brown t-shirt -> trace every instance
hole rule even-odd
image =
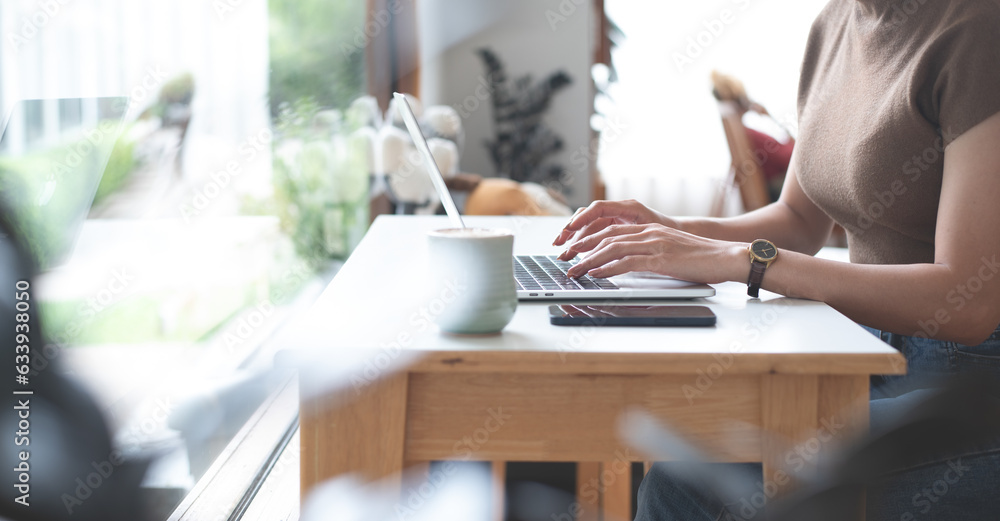
[[[799,137],[793,160],[798,181],[809,198],[848,231],[851,262],[873,264],[933,263],[934,259],[935,226],[943,175],[944,149],[957,137],[1000,110],[1000,0],[832,0],[818,17],[810,33],[799,86]]]

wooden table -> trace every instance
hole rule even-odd
[[[593,506],[602,505],[611,519],[630,519],[630,482],[626,463],[646,459],[620,441],[616,426],[623,411],[637,406],[665,421],[723,461],[764,463],[765,483],[785,484],[784,469],[797,460],[808,461],[837,442],[867,431],[869,375],[905,373],[904,357],[825,304],[786,298],[763,291],[760,301],[747,298],[744,284],[721,284],[715,297],[681,303],[709,305],[719,318],[715,328],[600,328],[551,326],[547,317],[547,303],[521,303],[514,318],[502,334],[482,337],[443,335],[425,321],[439,297],[423,292],[426,258],[425,231],[450,226],[445,218],[392,216],[380,218],[310,312],[295,325],[295,353],[301,364],[301,483],[303,496],[320,481],[345,473],[357,473],[371,480],[397,474],[408,465],[437,460],[579,462],[578,484],[595,488],[579,517],[597,519]],[[507,228],[516,231],[515,253],[557,253],[550,245],[564,218],[468,218],[469,225]]]

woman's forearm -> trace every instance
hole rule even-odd
[[[984,258],[975,266],[957,270],[941,264],[879,265],[859,265],[821,259],[789,251],[782,251],[775,262],[766,271],[762,285],[764,289],[792,297],[801,297],[825,302],[856,322],[879,329],[907,335],[920,335],[977,346],[996,329],[998,319],[987,295],[977,295],[971,288],[983,285],[991,278],[1000,276],[1000,265],[997,260]],[[733,280],[744,280],[749,271],[748,261],[745,272],[737,273]]]
[[[825,243],[830,231],[831,225],[826,225],[825,229],[814,229],[787,205],[779,201],[754,211],[734,217],[722,218],[695,218],[689,217],[675,218],[680,230],[700,236],[727,241],[750,242],[759,238],[767,239],[782,248],[810,255],[815,254]]]

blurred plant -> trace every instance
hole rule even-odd
[[[110,156],[94,198],[93,206],[96,206],[124,185],[132,173],[138,168],[139,164],[134,154],[136,142],[129,138],[130,125],[126,125],[123,129],[119,138],[116,142]]]
[[[546,164],[547,158],[564,148],[562,138],[542,123],[542,119],[550,104],[552,96],[573,82],[564,71],[554,72],[541,82],[533,85],[531,75],[524,75],[510,82],[503,64],[492,50],[484,48],[477,51],[486,65],[492,100],[496,140],[485,143],[498,173],[518,182],[530,181],[548,186],[559,185],[565,169],[562,165]]]
[[[354,98],[365,92],[364,47],[356,44],[355,40],[365,22],[365,2],[342,0],[269,0],[270,22],[270,60],[269,95],[272,118],[278,119],[283,104],[296,104],[300,99],[311,98],[322,106],[344,109]]]
[[[0,195],[16,213],[12,218],[12,224],[26,241],[25,247],[39,266],[49,267],[65,254],[72,241],[68,236],[80,215],[122,186],[136,167],[133,151],[136,144],[127,137],[128,133],[126,128],[118,137],[95,193],[92,176],[80,175],[80,172],[93,172],[101,167],[102,153],[82,154],[77,165],[70,167],[68,159],[81,146],[91,146],[84,137],[55,146],[32,151],[21,156],[0,158]]]
[[[168,113],[171,107],[177,105],[190,106],[192,100],[194,96],[195,85],[193,74],[186,72],[172,78],[162,85],[156,101],[141,113],[140,118],[151,116],[167,120],[171,119]],[[165,121],[165,125],[170,123]]]
[[[283,229],[291,238],[297,253],[314,269],[321,269],[333,259],[345,259],[364,235],[368,222],[368,153],[361,143],[352,138],[340,112],[332,109],[322,110],[313,98],[304,98],[292,104],[284,104],[280,109],[274,144],[274,167],[275,201]]]

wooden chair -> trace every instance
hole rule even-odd
[[[748,212],[770,204],[770,198],[761,165],[757,161],[742,121],[742,112],[736,101],[719,101],[719,108],[724,130],[731,155],[731,166],[726,180],[718,191],[711,208],[711,216],[718,217],[722,216],[726,199],[731,186],[735,185],[739,191],[744,210]]]

